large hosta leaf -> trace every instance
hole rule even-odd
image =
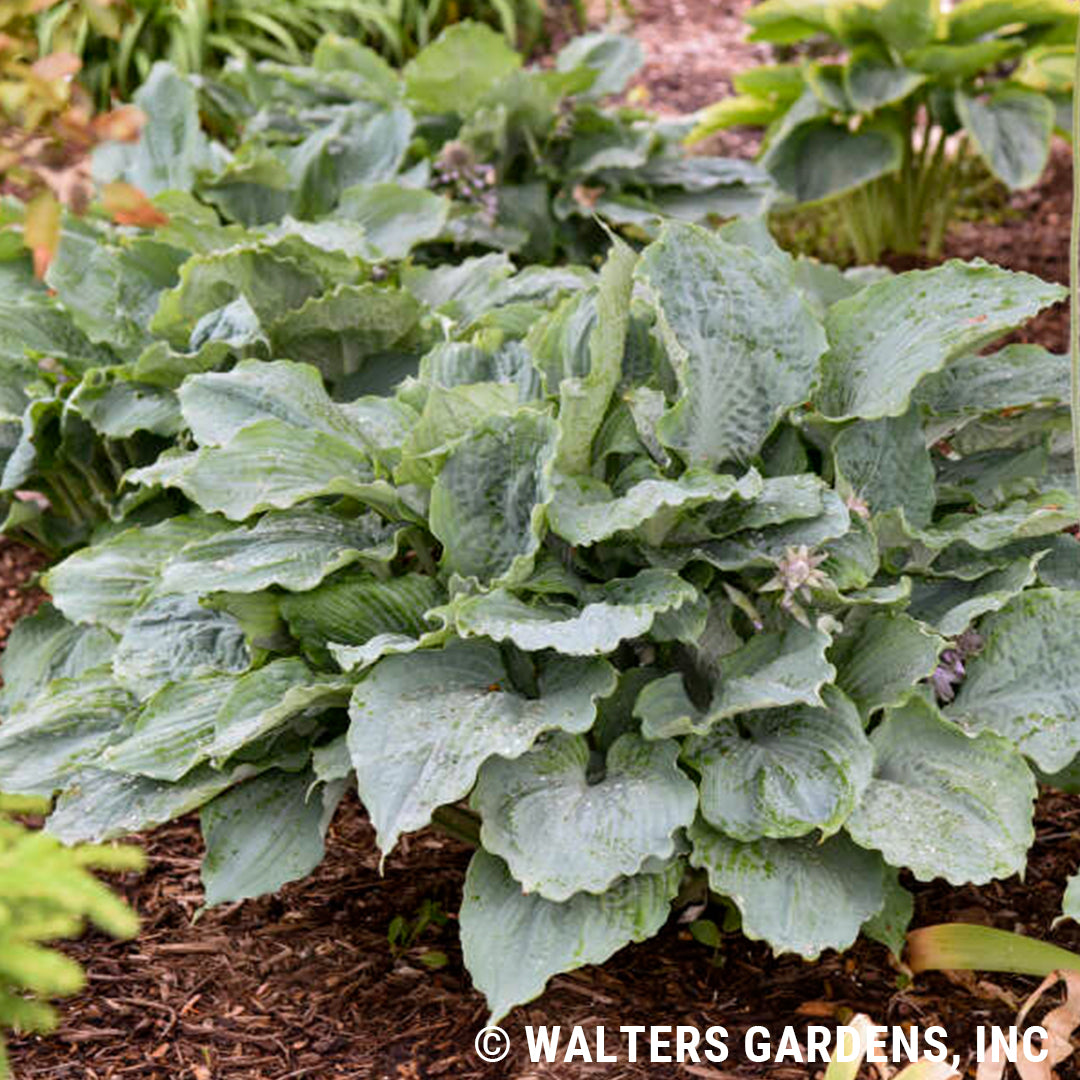
[[[632,578],[614,579],[597,590],[596,598],[579,610],[567,605],[548,602],[528,604],[503,588],[467,599],[456,605],[455,624],[462,637],[479,636],[501,641],[508,640],[525,650],[535,652],[550,648],[572,656],[602,655],[613,651],[621,641],[648,633],[658,617],[694,603],[698,594],[694,586],[676,574],[663,570],[645,570]]]
[[[968,665],[967,676],[946,716],[973,731],[990,731],[1006,737],[1049,774],[1065,768],[1080,751],[1080,687],[1075,676],[1080,662],[1080,593],[1043,589],[1026,591],[980,624],[979,630],[985,641],[982,650]]]
[[[1023,871],[1034,835],[1032,813],[1036,790],[1035,780],[1020,754],[1004,739],[986,732],[973,738],[942,717],[937,708],[922,696],[912,696],[901,706],[887,711],[885,719],[871,737],[875,755],[874,778],[845,827],[859,845],[880,850],[891,865],[909,868],[920,881],[942,876],[952,884],[981,883]]]
[[[677,861],[658,872],[627,877],[600,895],[580,893],[565,903],[552,902],[536,894],[524,895],[502,860],[482,850],[475,852],[467,872],[459,920],[465,963],[477,988],[485,995],[494,1022],[515,1006],[541,994],[550,976],[593,963],[602,963],[626,944],[654,936],[666,922],[682,876],[683,865]]]
[[[232,615],[200,606],[194,598],[180,595],[167,595],[151,601],[135,613],[127,624],[113,659],[113,670],[120,681],[145,697],[171,682],[213,673],[237,674],[248,669],[252,659],[242,626]]]
[[[932,674],[945,641],[903,613],[880,612],[857,619],[837,641],[832,655],[837,667],[836,683],[866,716],[879,707],[896,704],[904,698],[915,684]]]
[[[455,642],[443,649],[383,658],[354,692],[350,708],[349,746],[356,771],[359,794],[376,827],[379,846],[385,852],[391,851],[401,834],[427,825],[433,809],[467,796],[482,762],[495,754],[510,760],[523,754],[543,731],[556,729],[581,734],[593,726],[597,700],[610,694],[616,686],[615,670],[605,661],[553,658],[541,667],[537,679],[538,697],[525,697],[514,689],[498,649],[488,644]]]
[[[11,794],[35,794],[49,796],[65,785],[69,778],[119,735],[125,721],[136,705],[135,699],[112,676],[108,669],[97,668],[76,678],[60,679],[50,684],[45,692],[19,710],[5,717],[0,727],[0,789]]]
[[[1006,86],[996,90],[985,99],[958,92],[956,96],[957,110],[981,155],[994,174],[1011,188],[1026,188],[1037,182],[1047,162],[1055,119],[1054,107],[1050,99],[1043,94],[1013,86]]]
[[[823,842],[810,837],[782,840],[764,839],[744,844],[719,832],[700,819],[690,829],[691,865],[707,870],[711,889],[732,899],[742,914],[742,930],[750,939],[767,941],[777,953],[794,952],[813,960],[826,948],[845,949],[854,942],[863,923],[881,909],[884,903],[884,866],[878,854],[863,850],[841,833]]]
[[[396,530],[373,513],[347,519],[329,509],[313,505],[265,514],[251,527],[234,529],[187,545],[165,568],[161,587],[167,591],[205,594],[215,591],[251,593],[277,586],[299,593],[313,588],[336,570],[356,562],[372,567],[384,567],[395,557],[397,547]]]
[[[509,416],[493,416],[458,443],[439,475],[431,494],[430,529],[443,545],[443,564],[448,571],[488,581],[494,579],[516,580],[528,574],[539,545],[545,505],[551,497],[550,471],[555,452],[556,426],[550,418],[525,409]]]
[[[705,734],[717,722],[749,711],[802,704],[824,706],[820,690],[835,678],[836,671],[825,657],[831,638],[820,630],[803,627],[793,621],[785,630],[756,635],[734,652],[721,658],[721,677],[709,706],[703,710],[695,707],[687,695],[681,674],[668,675],[644,687],[635,706],[635,714],[642,719],[642,732],[651,739],[691,733]]]
[[[821,361],[821,380],[817,391],[819,407],[829,416],[873,419],[904,414],[912,392],[923,377],[944,367],[950,359],[972,352],[1064,296],[1064,289],[1027,274],[1014,273],[977,261],[970,263],[950,262],[929,271],[913,271],[877,282],[833,306],[825,319],[830,348]]]
[[[741,715],[738,720],[719,720],[707,735],[688,738],[683,751],[685,759],[701,776],[700,812],[711,825],[737,840],[750,841],[765,837],[781,838],[802,836],[819,827],[827,836],[840,828],[870,781],[873,753],[857,709],[835,689],[827,686],[823,692],[826,708],[797,706]]]
[[[425,190],[405,188],[399,184],[390,182],[355,186],[344,191],[334,215],[358,223],[363,227],[365,239],[372,248],[372,262],[381,259],[404,259],[416,244],[436,238],[443,231],[450,205],[446,198]]]
[[[671,740],[649,742],[632,733],[621,735],[607,751],[601,771],[591,760],[589,745],[583,736],[555,733],[518,759],[491,758],[480,770],[470,804],[482,817],[481,841],[485,850],[503,858],[525,893],[537,892],[549,900],[566,901],[579,892],[602,893],[621,876],[636,874],[650,857],[665,859],[674,854],[673,832],[693,821],[697,800],[695,786],[678,768],[679,745]]]
[[[679,400],[657,426],[662,442],[681,453],[690,464],[714,466],[730,460],[744,461],[758,451],[782,413],[808,397],[815,365],[826,344],[822,328],[792,283],[787,265],[726,242],[693,225],[670,225],[641,258],[636,274],[653,295],[661,313],[661,327],[678,376]]]
[[[275,769],[223,793],[204,807],[199,818],[207,850],[201,872],[208,906],[276,892],[282,885],[306,876],[321,862],[324,855],[324,836],[343,789],[332,784],[313,791],[316,779],[310,771],[289,774]]]
[[[619,533],[641,528],[649,543],[659,543],[674,524],[680,511],[722,503],[729,500],[748,501],[759,495],[763,488],[760,476],[753,468],[740,478],[690,468],[677,479],[647,479],[634,485],[621,496],[615,496],[603,482],[584,475],[567,478],[559,483],[548,511],[548,520],[552,531],[574,545],[587,546],[612,537]]]

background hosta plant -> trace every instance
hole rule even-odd
[[[860,262],[876,262],[884,251],[940,253],[944,233],[971,174],[967,164],[974,157],[1011,190],[1035,184],[1047,162],[1052,132],[1069,133],[1077,11],[1069,0],[1038,0],[1020,5],[980,0],[961,0],[942,13],[936,0],[825,0],[766,0],[746,13],[753,39],[781,44],[821,39],[829,44],[833,59],[765,66],[735,76],[736,93],[701,112],[691,140],[736,124],[765,127],[765,144],[760,161],[784,192],[800,204],[836,198]]]
[[[0,1078],[10,1076],[2,1034],[4,1029],[22,1032],[49,1031],[55,1026],[56,1016],[46,999],[76,993],[84,984],[83,972],[73,960],[45,946],[49,941],[80,935],[88,922],[117,937],[133,937],[139,924],[133,912],[90,873],[90,869],[130,870],[142,867],[142,853],[134,848],[87,846],[69,849],[47,834],[26,828],[10,818],[9,814],[42,812],[48,801],[0,797]]]
[[[871,933],[897,950],[912,905],[896,874],[979,883],[1021,871],[1031,841],[1035,776],[1071,768],[1080,750],[1073,682],[1079,656],[1080,574],[1068,451],[1067,362],[1032,346],[980,350],[1061,296],[1060,287],[978,262],[868,280],[783,255],[759,225],[733,224],[718,234],[674,223],[639,255],[617,240],[600,273],[511,269],[501,256],[398,272],[402,285],[325,284],[341,252],[308,250],[293,233],[266,247],[241,244],[190,259],[150,320],[167,342],[136,361],[164,372],[178,440],[153,462],[126,473],[134,509],[45,575],[54,603],[17,627],[3,658],[0,788],[57,797],[47,830],[66,841],[109,838],[199,809],[207,849],[202,878],[211,904],[268,892],[314,868],[333,809],[354,782],[385,854],[434,818],[477,840],[459,917],[466,963],[496,1017],[540,992],[548,978],[657,932],[688,873],[737,905],[746,934],[808,958]],[[377,361],[363,351],[371,296],[413,311]],[[217,371],[179,350],[197,326],[225,328]],[[227,351],[256,332],[273,340],[273,362]],[[312,321],[344,295],[360,323]]]

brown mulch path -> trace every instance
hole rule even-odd
[[[43,555],[25,546],[0,537],[0,649],[2,649],[11,629],[18,620],[25,615],[33,613],[47,595],[42,590],[30,583],[33,575],[45,568],[46,560]]]

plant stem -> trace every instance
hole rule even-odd
[[[447,834],[475,847],[479,846],[480,841],[479,834],[480,823],[476,815],[465,809],[454,805],[448,805],[437,808],[432,814],[432,823]]]
[[[1071,419],[1075,481],[1080,499],[1080,25],[1078,25],[1077,44],[1075,55],[1072,112],[1072,150],[1073,188],[1070,245],[1070,345],[1071,367]]]

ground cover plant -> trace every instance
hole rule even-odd
[[[156,459],[125,472],[125,519],[107,522],[44,579],[54,604],[18,626],[5,653],[0,789],[58,797],[46,828],[65,841],[112,838],[198,809],[207,849],[202,875],[210,904],[271,892],[319,863],[329,816],[353,782],[386,852],[430,820],[477,843],[459,916],[466,963],[496,1016],[539,993],[548,978],[656,933],[682,888],[728,897],[749,936],[809,958],[869,933],[898,950],[912,905],[896,874],[979,883],[1023,870],[1038,772],[1064,785],[1080,746],[1071,712],[1079,579],[1068,441],[1068,362],[1035,347],[981,348],[1062,296],[1060,287],[977,262],[900,275],[846,274],[780,253],[759,224],[735,223],[719,234],[673,222],[640,254],[616,240],[601,270],[515,268],[502,253],[445,266],[394,265],[378,283],[362,256],[312,246],[298,233],[220,248],[206,223],[207,251],[185,262],[177,283],[142,297],[161,342],[132,338],[137,406],[169,412],[172,435]],[[153,246],[193,226],[179,209]],[[246,353],[269,326],[272,360]]]
[[[752,68],[735,76],[736,94],[701,112],[693,139],[736,124],[765,127],[765,144],[760,160],[790,199],[803,204],[835,199],[860,262],[877,262],[884,251],[940,255],[944,235],[977,161],[1011,190],[1036,184],[1046,164],[1053,132],[1069,133],[1077,14],[1067,0],[1040,0],[1022,5],[962,0],[943,14],[934,0],[891,0],[887,2],[767,0],[747,12],[753,39],[783,44],[819,39],[830,58]]]

